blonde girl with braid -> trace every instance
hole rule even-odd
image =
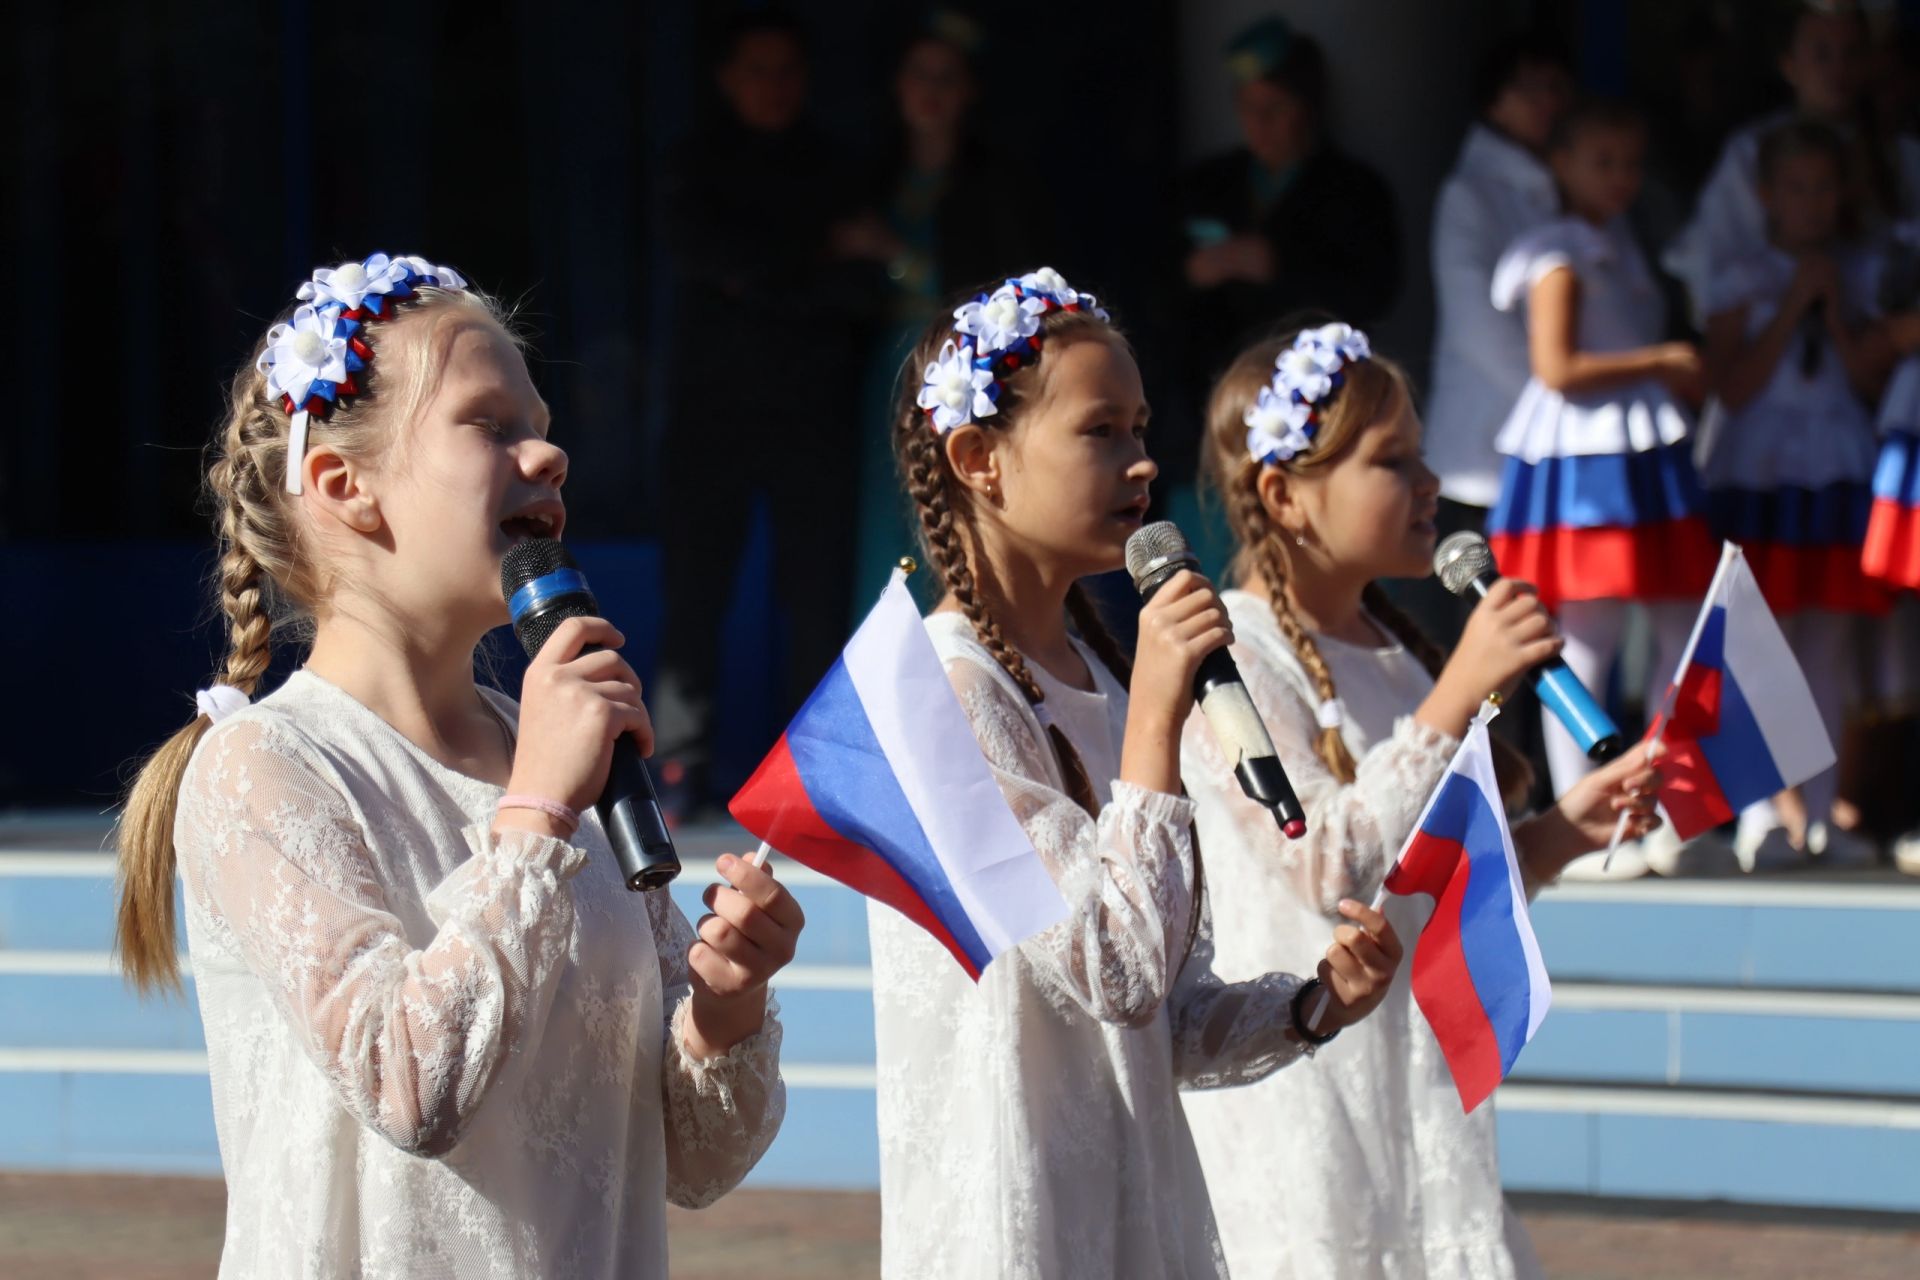
[[[1204,468],[1236,535],[1235,588],[1222,593],[1234,629],[1233,655],[1307,813],[1307,836],[1292,842],[1240,791],[1204,717],[1189,717],[1181,749],[1215,913],[1216,971],[1227,981],[1307,961],[1343,899],[1371,900],[1482,702],[1560,648],[1551,622],[1526,584],[1505,579],[1476,607],[1452,656],[1441,655],[1388,599],[1377,579],[1425,576],[1432,561],[1439,482],[1422,457],[1422,428],[1402,372],[1346,325],[1334,325],[1254,345],[1226,370],[1210,401]],[[1492,1107],[1464,1115],[1440,1050],[1401,976],[1374,1017],[1323,1051],[1311,1072],[1286,1072],[1243,1089],[1184,1097],[1213,1198],[1227,1259],[1235,1275],[1320,1280],[1489,1280],[1540,1273],[1523,1230],[1501,1197]],[[1605,845],[1623,808],[1633,835],[1651,829],[1654,775],[1639,752],[1585,778],[1550,811],[1515,825],[1516,850],[1532,887],[1551,881],[1574,856]],[[1386,911],[1403,938],[1415,938],[1430,902],[1391,898]],[[1510,800],[1526,793],[1526,765],[1496,740],[1496,763]]]
[[[1145,448],[1148,408],[1131,350],[1090,297],[1045,268],[986,291],[928,330],[907,368],[894,445],[941,598],[925,624],[1000,786],[1069,905],[1069,919],[997,958],[975,985],[931,937],[886,907],[870,906],[878,1071],[884,1275],[891,1277],[1216,1277],[1225,1273],[1196,1156],[1176,1091],[1257,1080],[1308,1052],[1297,1011],[1323,985],[1332,990],[1330,1032],[1364,1017],[1391,977],[1400,946],[1380,914],[1352,903],[1309,982],[1278,972],[1226,987],[1212,977],[1190,802],[1182,794],[1177,748],[1198,661],[1232,637],[1213,588],[1195,573],[1177,576],[1141,610],[1139,646],[1131,665],[1115,647],[1079,580],[1123,565],[1126,540],[1141,524],[1155,467]]]
[[[519,703],[474,681],[474,648],[509,616],[499,588],[502,557],[519,538],[562,533],[568,457],[549,437],[549,414],[497,309],[448,268],[381,255],[317,271],[232,385],[230,416],[209,451],[229,652],[197,715],[140,772],[120,827],[119,959],[141,989],[180,986],[173,894],[178,870],[228,1196],[221,1277],[623,1277],[666,1274],[665,1202],[703,1206],[736,1184],[770,1143],[784,1112],[779,1029],[764,984],[792,954],[800,911],[766,872],[728,855],[696,935],[665,894],[629,895],[591,807],[621,733],[650,745],[651,727],[617,630],[599,618],[563,622],[530,665]],[[303,664],[270,693],[261,684],[284,623],[308,638]]]

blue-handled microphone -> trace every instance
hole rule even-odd
[[[1528,680],[1542,703],[1552,711],[1590,760],[1601,764],[1619,755],[1626,745],[1620,732],[1586,688],[1557,655],[1528,673]],[[1452,593],[1465,597],[1470,591],[1484,597],[1499,577],[1487,539],[1470,530],[1452,533],[1437,546],[1433,567],[1442,584]]]
[[[636,891],[658,889],[676,878],[681,868],[649,774],[632,737],[623,733],[615,741],[607,779],[596,807],[627,888]],[[502,561],[502,586],[516,635],[530,658],[536,656],[561,622],[576,616],[600,616],[597,602],[576,562],[562,544],[553,539],[529,538],[514,544]],[[582,653],[595,652],[601,646],[585,646]]]

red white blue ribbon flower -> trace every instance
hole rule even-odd
[[[1052,268],[1044,267],[1019,277],[1009,277],[1000,288],[979,295],[954,311],[954,340],[947,341],[937,359],[927,365],[916,401],[940,435],[995,414],[1000,388],[1007,376],[1038,359],[1042,341],[1040,319],[1054,311],[1086,311],[1104,322],[1111,319],[1092,294],[1076,291]]]
[[[364,377],[374,353],[360,332],[365,322],[392,317],[397,303],[413,297],[422,286],[464,291],[468,284],[458,272],[413,255],[393,257],[378,253],[363,260],[315,270],[295,295],[302,302],[289,321],[271,328],[256,367],[268,376],[268,385],[290,416],[285,485],[290,494],[302,492],[301,469],[312,417],[326,418],[340,398],[358,395],[364,388]]]
[[[1276,359],[1274,374],[1245,412],[1248,454],[1266,466],[1286,462],[1308,450],[1317,434],[1320,410],[1330,403],[1345,384],[1344,368],[1372,357],[1366,334],[1345,324],[1336,323],[1304,331]]]

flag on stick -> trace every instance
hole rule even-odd
[[[995,956],[1066,917],[1066,903],[1001,792],[929,637],[901,573],[896,572],[878,602],[757,770],[730,803],[730,812],[750,832],[783,854],[900,911],[941,942],[974,980]]]

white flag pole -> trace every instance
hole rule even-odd
[[[1650,765],[1655,759],[1658,746],[1664,738],[1676,703],[1680,684],[1692,660],[1723,582],[1732,565],[1741,558],[1740,547],[1729,539],[1723,542],[1721,559],[1711,580],[1692,629],[1654,719],[1659,729],[1646,743],[1646,762]],[[1624,809],[1618,819],[1608,847],[1602,870],[1609,869],[1612,858],[1623,841],[1629,817]]]

